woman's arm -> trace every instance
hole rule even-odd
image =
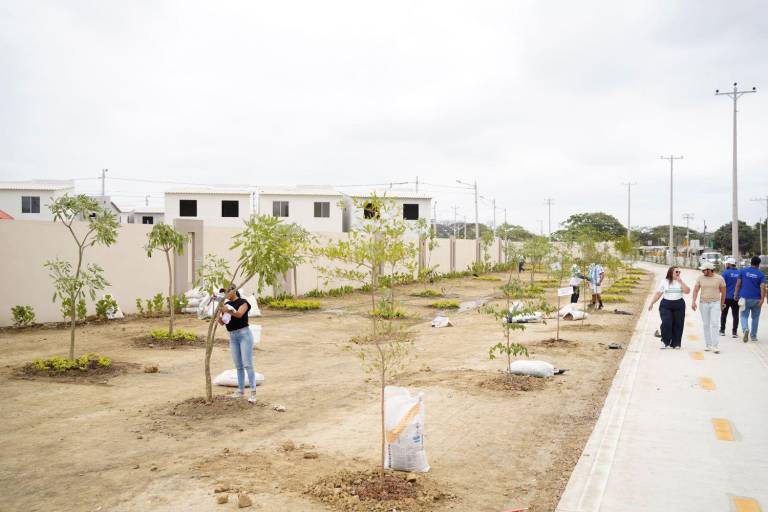
[[[659,299],[664,294],[660,291],[657,291],[654,295],[649,306],[648,311],[651,311],[654,305]]]
[[[248,309],[248,303],[243,303],[238,309],[238,310],[231,313],[232,316],[236,318],[241,318],[247,313]]]
[[[686,294],[690,293],[691,290],[685,282],[680,279],[679,280],[680,283],[684,294]]]

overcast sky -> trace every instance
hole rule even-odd
[[[562,2],[516,1],[258,2],[0,0],[0,178],[7,179],[97,177],[105,167],[113,178],[264,185],[322,184],[347,185],[421,180],[420,190],[436,197],[439,218],[453,218],[452,205],[460,206],[458,217],[474,218],[471,197],[447,186],[477,179],[481,194],[507,209],[508,220],[534,230],[547,215],[544,197],[554,197],[553,225],[575,212],[606,210],[626,222],[626,181],[634,181],[632,225],[668,223],[669,165],[660,154],[685,155],[675,168],[675,221],[682,224],[682,212],[694,213],[697,230],[705,218],[710,229],[730,220],[732,105],[728,97],[714,97],[715,88],[726,89],[734,83],[759,90],[740,99],[739,148],[741,218],[752,223],[765,214],[765,205],[748,199],[768,195],[768,4],[761,0],[723,1]],[[108,180],[107,191],[125,202],[142,203],[146,191],[158,205],[163,186]],[[97,180],[78,182],[80,189],[97,190]],[[481,202],[481,220],[492,217],[489,204]]]

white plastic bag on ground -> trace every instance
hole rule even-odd
[[[237,376],[237,369],[230,369],[222,372],[215,377],[212,384],[219,386],[234,387],[238,387]],[[257,386],[261,385],[264,381],[264,375],[254,371],[255,380]],[[246,373],[245,380],[245,386],[249,387],[248,377]]]
[[[436,328],[440,328],[452,326],[450,322],[448,317],[442,316],[437,316],[431,321],[431,326]]]
[[[261,339],[262,327],[261,325],[257,325],[249,324],[249,328],[253,336],[253,344],[255,345],[259,344]]]
[[[385,458],[385,468],[390,469],[413,472],[427,472],[430,468],[426,458],[423,435],[424,429],[424,415],[423,396],[420,392],[416,397],[412,397],[406,388],[391,386],[386,386],[384,393],[386,453]]]
[[[569,304],[560,309],[559,314],[561,317],[567,320],[580,320],[589,316],[585,312],[580,309],[578,305],[574,304]]]
[[[120,319],[124,318],[124,315],[118,305],[117,310],[109,309],[106,312],[106,318],[109,320]]]
[[[522,375],[538,377],[553,377],[555,373],[555,369],[553,365],[544,361],[534,360],[516,360],[511,363],[509,369],[510,373],[514,375]]]
[[[511,323],[534,323],[542,321],[543,313],[537,311],[537,312],[525,314],[514,315],[509,319]]]
[[[248,313],[248,317],[261,317],[261,312],[258,306],[257,300],[255,295],[246,296],[242,295],[245,299],[251,306],[251,308]]]
[[[196,307],[187,307],[181,309],[181,312],[187,314],[195,314],[198,312],[198,308]]]

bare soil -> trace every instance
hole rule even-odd
[[[227,398],[230,388],[214,388],[219,398],[212,404],[204,404],[203,350],[151,350],[136,346],[134,340],[166,325],[167,319],[128,319],[118,322],[81,325],[78,329],[77,353],[96,352],[126,364],[125,372],[106,380],[80,382],[18,379],[15,371],[33,358],[67,354],[68,330],[43,328],[0,331],[0,402],[4,421],[0,425],[0,510],[222,511],[215,498],[222,493],[247,493],[254,502],[252,510],[378,510],[378,501],[351,497],[359,494],[387,492],[398,497],[397,510],[452,510],[495,511],[526,507],[532,512],[553,511],[598,415],[624,350],[607,350],[609,342],[628,343],[650,280],[646,277],[621,307],[637,316],[628,317],[605,311],[593,312],[585,322],[560,322],[568,341],[548,342],[555,335],[555,320],[513,334],[515,340],[526,345],[532,358],[545,360],[569,372],[551,379],[515,378],[508,387],[502,359],[488,361],[488,348],[504,338],[502,329],[493,319],[473,309],[449,314],[454,328],[430,328],[432,297],[420,298],[407,295],[422,289],[414,284],[397,289],[404,308],[412,315],[398,324],[409,328],[414,340],[411,361],[396,383],[424,393],[426,412],[425,441],[431,471],[402,487],[399,480],[365,490],[354,483],[376,467],[379,455],[378,393],[375,380],[364,373],[354,352],[347,349],[350,337],[368,332],[370,298],[358,293],[338,298],[321,298],[322,310],[308,312],[264,311],[262,342],[255,350],[255,369],[266,376],[256,404]],[[491,298],[502,282],[463,278],[437,283],[449,295],[467,303]],[[211,363],[214,374],[232,367],[225,331],[219,332]],[[208,323],[183,315],[177,325],[204,337]],[[158,373],[143,373],[144,365],[158,365]],[[547,298],[555,305],[554,287],[547,289]],[[332,498],[323,498],[333,482]],[[416,497],[409,494],[417,482]]]

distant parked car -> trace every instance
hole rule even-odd
[[[718,252],[711,251],[709,252],[705,252],[701,254],[700,259],[700,263],[704,263],[707,262],[716,265],[720,264],[723,260],[722,254]]]

